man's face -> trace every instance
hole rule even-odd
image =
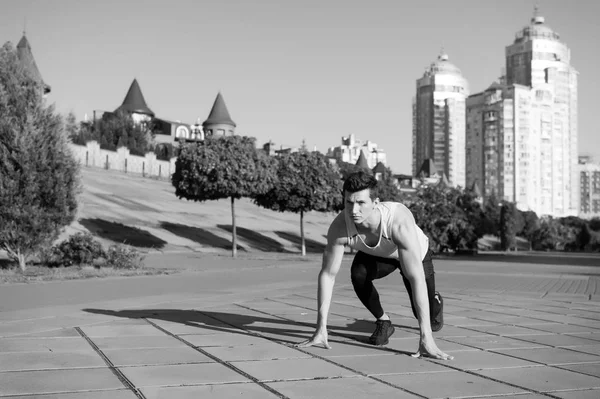
[[[378,202],[378,200],[373,201],[370,197],[370,192],[369,188],[364,190],[352,193],[346,192],[345,195],[345,210],[352,219],[354,223],[359,224],[365,221],[370,216]]]

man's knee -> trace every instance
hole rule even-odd
[[[368,273],[366,268],[365,265],[359,264],[353,264],[351,268],[351,280],[354,285],[362,285],[366,282]]]

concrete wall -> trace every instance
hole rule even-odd
[[[130,154],[129,150],[125,147],[121,147],[114,151],[101,149],[99,143],[95,141],[91,141],[84,145],[69,144],[73,153],[82,166],[94,167],[122,171],[122,172],[138,174],[149,177],[169,179],[175,171],[175,157],[168,161],[157,160],[156,155],[152,152],[147,153],[143,157]]]

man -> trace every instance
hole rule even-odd
[[[419,349],[413,356],[424,356],[447,360],[453,359],[437,347],[433,337],[433,331],[439,331],[443,326],[443,301],[441,295],[435,291],[435,285],[433,265],[427,237],[417,225],[410,210],[402,204],[394,202],[382,202],[373,195],[378,182],[370,173],[358,172],[348,176],[343,185],[345,208],[332,222],[327,235],[327,245],[323,255],[322,267],[318,279],[318,311],[317,328],[312,338],[298,344],[297,347],[322,346],[329,349],[327,329],[327,319],[331,301],[335,279],[341,265],[345,246],[358,250],[351,267],[351,277],[355,292],[363,304],[376,318],[376,329],[368,341],[375,345],[386,345],[394,332],[394,328],[389,317],[383,310],[373,280],[387,276],[395,270],[399,269],[409,296],[413,313],[418,320],[420,331]]]

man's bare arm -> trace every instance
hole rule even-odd
[[[406,210],[406,212],[402,211],[395,215],[396,218],[392,235],[394,241],[398,247],[400,261],[403,275],[409,280],[412,290],[412,301],[415,306],[420,329],[420,339],[419,348],[417,355],[423,355],[443,359],[452,359],[452,357],[442,352],[435,343],[431,327],[429,301],[427,287],[421,257],[421,250],[414,218],[410,211]]]
[[[345,238],[343,234],[345,231],[345,226],[339,216],[334,221],[330,227],[327,238],[327,245],[324,251],[322,261],[322,266],[318,276],[318,308],[317,327],[312,339],[302,342],[297,346],[304,347],[319,345],[330,348],[327,339],[327,320],[335,282],[335,278],[340,268],[342,261],[344,252]]]

